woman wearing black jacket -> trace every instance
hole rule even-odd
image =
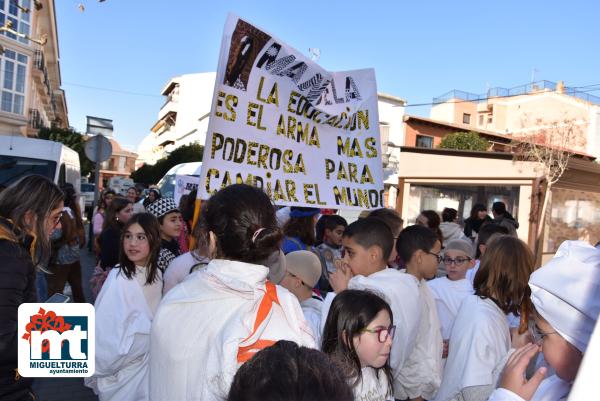
[[[63,194],[59,188],[46,178],[38,175],[32,175],[24,178],[3,191],[0,195],[0,262],[0,345],[0,400],[20,401],[34,399],[31,388],[32,379],[20,377],[17,369],[18,329],[17,324],[18,308],[21,303],[37,302],[35,282],[36,266],[46,264],[51,253],[50,236],[52,232],[60,223],[63,206]]]

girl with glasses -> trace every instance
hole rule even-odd
[[[96,317],[95,330],[96,340],[95,375],[85,380],[86,385],[94,390],[102,401],[135,400],[147,400],[149,396],[148,376],[150,345],[150,327],[162,296],[162,275],[158,267],[158,257],[161,243],[158,220],[150,213],[141,213],[133,216],[124,226],[120,241],[119,264],[111,270],[95,302]]]
[[[389,365],[389,357],[396,328],[393,324],[393,316],[389,304],[379,296],[372,292],[360,290],[346,290],[339,293],[334,299],[330,308],[324,328],[322,344],[322,351],[327,354],[342,367],[344,373],[352,387],[357,401],[384,401],[393,400],[392,377],[391,369]]]

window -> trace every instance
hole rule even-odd
[[[423,148],[433,148],[433,137],[420,135],[416,135],[416,147]]]
[[[493,123],[493,116],[492,114],[488,114],[487,122],[490,124]]]
[[[471,115],[467,113],[463,113],[463,123],[466,124],[470,124],[470,121]]]
[[[31,0],[0,0],[0,25],[4,25],[7,19],[12,22],[12,29],[25,35],[30,35],[31,11],[28,13],[23,12],[17,5],[17,1],[22,8],[26,8],[31,10]],[[25,44],[29,44],[29,40],[15,35],[8,32],[1,32],[1,34]]]
[[[1,83],[0,87],[1,91],[1,95],[0,110],[6,112],[24,115],[24,99],[26,78],[27,60],[27,56],[18,53],[12,50],[6,49],[0,60],[0,66],[1,70],[0,77]]]
[[[484,115],[479,115],[479,124],[480,126],[484,125]]]

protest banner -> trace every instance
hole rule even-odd
[[[206,199],[220,189],[235,183],[246,183],[262,188],[276,204],[281,205],[344,209],[370,209],[384,207],[383,182],[375,74],[373,69],[338,72],[328,72],[299,52],[283,42],[235,16],[229,15],[225,26],[219,61],[209,126],[204,152],[198,192],[199,199]]]
[[[198,188],[198,176],[188,175],[181,175],[177,174],[175,179],[174,198],[176,204],[178,205],[182,196],[188,194],[194,190]]]

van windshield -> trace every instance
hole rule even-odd
[[[24,176],[34,174],[42,175],[54,181],[56,169],[56,162],[53,161],[13,156],[0,155],[0,184],[7,186]]]

